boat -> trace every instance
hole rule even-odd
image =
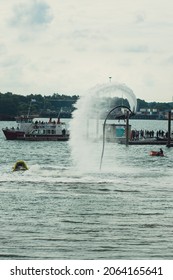
[[[162,156],[163,157],[164,156],[163,152],[157,151],[150,151],[150,156]]]
[[[47,121],[42,121],[38,120],[34,121],[34,116],[21,116],[16,118],[17,126],[17,128],[11,127],[13,128],[9,128],[7,127],[2,129],[3,132],[7,140],[15,140],[36,141],[65,141],[69,140],[70,135],[69,134],[66,123],[62,122],[61,121],[59,117],[56,121],[51,118]]]
[[[28,170],[28,168],[26,164],[23,160],[18,160],[15,164],[13,168],[13,171],[24,171]]]

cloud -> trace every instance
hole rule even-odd
[[[171,64],[172,66],[173,62],[173,55],[172,55],[166,59],[165,62],[167,64]]]
[[[28,3],[23,4],[21,3],[15,6],[13,12],[14,13],[13,17],[10,22],[12,26],[17,27],[21,26],[22,27],[30,26],[31,27],[38,27],[49,24],[52,21],[53,17],[51,13],[50,8],[45,2],[34,0],[33,0]]]
[[[172,50],[173,40],[171,35],[173,23],[172,13],[173,3],[169,0],[162,1],[154,0],[134,0],[133,2],[126,0],[117,1],[111,0],[107,2],[102,1],[80,0],[71,1],[67,0],[20,0],[4,1],[0,0],[2,13],[1,14],[0,34],[1,38],[0,51],[0,74],[1,86],[0,91],[5,91],[19,92],[23,94],[33,93],[50,94],[56,91],[71,93],[83,94],[89,88],[99,83],[109,82],[109,76],[112,76],[112,82],[124,83],[134,90],[137,97],[144,99],[169,100],[173,90],[172,79],[173,63]]]
[[[140,12],[136,14],[135,17],[135,22],[139,24],[139,23],[143,23],[145,20],[146,16],[144,12]]]
[[[1,55],[5,53],[6,49],[5,45],[4,44],[0,44],[0,53]]]
[[[130,46],[125,48],[125,51],[127,52],[131,52],[134,53],[132,52],[137,53],[145,53],[149,51],[148,46],[146,45],[136,45],[134,46]]]

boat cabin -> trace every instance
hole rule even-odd
[[[126,138],[126,124],[106,124],[105,131],[106,140],[109,142],[119,142],[119,140],[125,140]],[[129,130],[128,135],[130,140],[131,130],[131,125],[129,125]]]

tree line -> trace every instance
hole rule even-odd
[[[77,95],[69,96],[62,94],[55,93],[50,96],[43,96],[39,94],[36,95],[32,94],[26,96],[10,93],[12,92],[8,92],[4,94],[0,92],[0,120],[8,120],[13,119],[17,116],[23,115],[27,115],[29,109],[30,107],[30,114],[37,115],[41,117],[57,117],[57,116],[61,110],[61,117],[70,117],[74,109],[74,105],[80,96]]]
[[[72,113],[75,109],[74,105],[78,99],[80,95],[67,95],[56,93],[49,96],[43,96],[40,94],[35,94],[25,95],[27,96],[15,94],[8,92],[6,93],[0,93],[0,120],[10,120],[15,119],[16,116],[27,115],[28,110],[30,106],[30,114],[37,115],[40,117],[57,117],[61,111],[61,117],[66,118],[70,118],[72,115]],[[145,100],[137,99],[137,109],[139,112],[141,108],[150,109],[156,109],[160,111],[167,111],[173,108],[173,102],[166,103],[152,102],[146,102]],[[128,106],[128,101],[123,99],[119,98],[118,103],[116,98],[116,105],[121,104],[125,102]],[[112,100],[112,104],[115,102]],[[30,105],[32,101],[32,107]]]

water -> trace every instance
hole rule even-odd
[[[6,141],[0,131],[0,222],[1,226],[0,233],[0,259],[172,259],[173,253],[173,222],[173,189],[172,185],[173,177],[172,167],[173,163],[173,149],[162,146],[166,157],[150,157],[148,151],[160,148],[152,146],[126,146],[113,143],[106,143],[104,157],[101,172],[99,169],[102,141],[90,141],[90,145],[77,143],[77,147],[72,151],[78,138],[73,138],[73,142],[42,142]],[[167,129],[167,121],[144,121],[132,120],[130,122],[134,128],[155,129]],[[29,170],[25,172],[12,172],[12,167],[18,159],[22,159],[27,163]],[[11,125],[7,122],[0,122],[0,128]],[[73,154],[78,152],[77,158],[80,164],[75,163]]]

